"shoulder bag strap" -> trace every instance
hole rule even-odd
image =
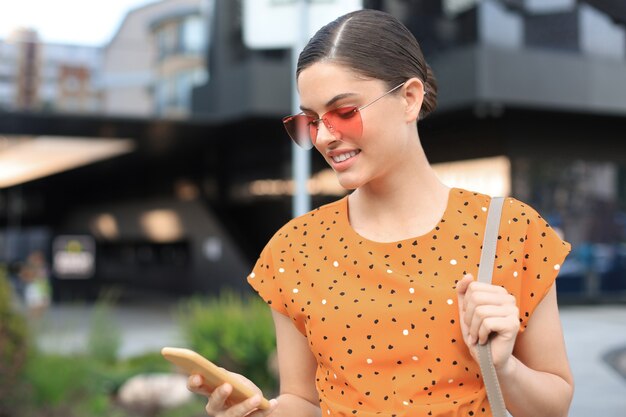
[[[499,227],[504,199],[503,197],[493,197],[489,206],[487,221],[478,273],[478,281],[491,284],[492,280],[492,276],[494,267]],[[493,417],[507,417],[507,413],[504,401],[493,362],[491,351],[491,342],[489,341],[483,345],[478,344],[477,349],[481,371],[486,389],[488,398],[492,411]]]

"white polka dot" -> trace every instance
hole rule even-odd
[[[282,273],[286,272],[285,271],[285,269],[281,267],[280,269],[279,267],[279,272]]]
[[[248,276],[252,279],[256,277],[254,276],[256,276],[254,272],[253,272]]]
[[[486,207],[482,207],[481,209],[483,212],[487,212],[487,208]]]
[[[338,261],[334,261],[333,264],[334,267],[338,267],[339,265]]]
[[[409,404],[409,402],[407,401],[403,401],[403,404],[406,406],[410,405]]]
[[[514,277],[518,277],[518,272],[516,271],[514,271],[513,275]]]
[[[330,415],[331,414],[330,409],[327,409],[327,414]]]
[[[451,299],[448,299],[447,302],[448,305],[451,305],[455,302]]]
[[[559,270],[560,269],[560,265],[559,264],[555,264],[554,267],[555,270]]]
[[[415,291],[415,289],[411,287],[410,289],[409,287],[409,291],[412,295]]]
[[[300,291],[296,288],[294,288],[293,291],[294,294],[298,293]]]
[[[418,361],[419,358],[417,356],[413,356],[412,359],[412,360],[417,361]]]
[[[452,383],[455,381],[453,379],[449,379],[448,382],[448,383]]]
[[[327,302],[327,300],[325,299],[324,300],[323,298],[322,303],[324,306]]]
[[[450,264],[452,265],[456,265],[457,263],[458,262],[454,259],[452,259],[451,261],[450,259]]]
[[[334,379],[338,379],[337,375],[335,374],[333,374],[334,378]]]
[[[410,332],[406,329],[404,330],[403,331],[403,335],[407,336],[409,333]]]
[[[511,220],[508,220],[508,224],[511,224]]]
[[[387,269],[387,273],[391,274],[393,271],[391,269]]]
[[[373,360],[369,358],[365,361],[369,364],[372,364],[373,362]]]

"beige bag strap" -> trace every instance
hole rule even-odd
[[[478,274],[478,281],[491,284],[494,267],[499,227],[502,211],[504,201],[504,197],[492,197],[489,208]],[[489,341],[483,345],[478,344],[477,349],[481,371],[493,417],[507,417],[507,413],[504,401],[493,362],[491,351],[491,342]]]

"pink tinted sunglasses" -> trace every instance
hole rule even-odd
[[[360,111],[373,104],[384,97],[393,92],[405,84],[404,81],[382,95],[370,102],[360,107],[354,106],[340,107],[327,112],[318,118],[301,113],[284,117],[283,123],[287,132],[293,141],[299,146],[307,150],[312,148],[316,142],[319,129],[319,123],[323,122],[326,127],[333,136],[341,135],[357,139],[361,137],[363,126]]]

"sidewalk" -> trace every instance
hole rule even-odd
[[[626,347],[626,305],[618,306],[561,306],[561,315],[568,352],[576,384],[575,394],[569,417],[626,417],[626,377],[622,377],[604,358],[606,354]],[[122,332],[123,342],[120,355],[126,357],[149,351],[159,351],[162,346],[182,346],[184,343],[173,316],[175,305],[170,302],[144,304],[131,306],[118,306],[112,313],[112,318],[119,326]],[[91,309],[89,305],[54,305],[46,316],[42,332],[39,337],[39,345],[47,351],[68,353],[81,351],[85,349]]]
[[[121,332],[122,342],[119,355],[124,358],[130,357],[147,352],[158,352],[163,346],[182,346],[184,342],[175,320],[176,304],[171,301],[155,302],[140,302],[133,305],[119,305],[114,307],[111,312],[111,318],[117,325]],[[84,352],[87,347],[87,338],[94,305],[84,303],[69,304],[53,305],[39,324],[41,331],[38,336],[38,345],[47,352],[67,353]]]
[[[576,384],[575,393],[569,417],[587,417],[591,416],[606,417],[626,417],[626,378],[621,375],[603,359],[607,353],[626,347],[626,305],[621,306],[585,306],[577,307],[569,306],[561,308],[561,315],[569,357]]]

